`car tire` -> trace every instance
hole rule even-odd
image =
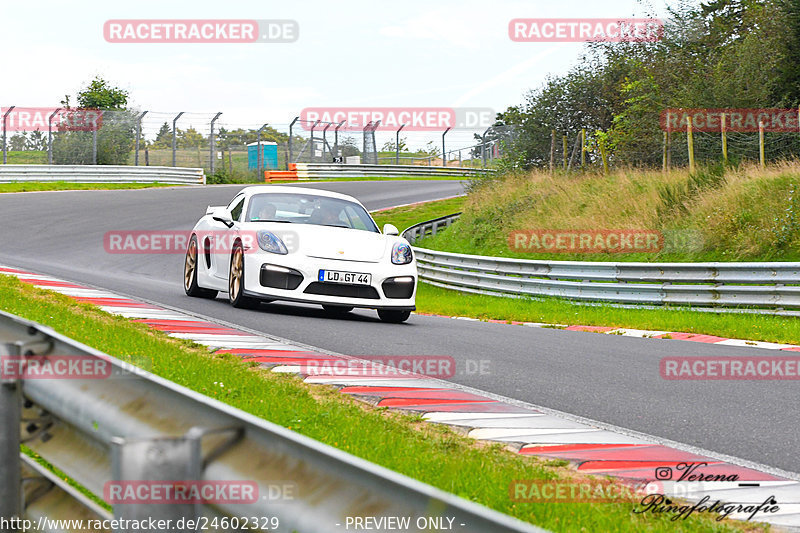
[[[236,242],[233,247],[228,278],[229,284],[229,300],[232,306],[236,308],[247,308],[251,309],[257,307],[259,303],[258,300],[244,295],[245,279],[245,265],[243,248],[240,242]]]
[[[384,309],[380,309],[377,311],[380,319],[385,322],[392,323],[401,323],[405,321],[410,317],[411,311],[407,310],[398,310]]]
[[[355,308],[351,306],[327,305],[322,305],[323,308],[328,315],[337,316],[341,316],[345,315],[350,312]]]
[[[197,280],[197,272],[199,267],[198,258],[198,248],[196,235],[192,235],[186,251],[184,270],[184,286],[185,292],[188,296],[212,299],[216,298],[218,291],[199,287]]]

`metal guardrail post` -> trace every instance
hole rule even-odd
[[[215,171],[216,149],[214,131],[214,125],[217,120],[221,116],[222,112],[218,112],[210,122],[209,146],[210,160],[210,174],[213,175]]]
[[[8,520],[21,517],[22,513],[21,490],[20,432],[22,399],[18,380],[4,380],[0,377],[0,444],[0,518]],[[0,344],[0,356],[19,356],[19,347],[14,344]]]
[[[48,146],[47,150],[48,154],[48,164],[51,165],[53,164],[53,158],[52,143],[53,139],[52,134],[52,119],[60,112],[62,108],[57,108],[48,118]]]
[[[3,116],[2,121],[2,146],[3,160],[3,164],[7,164],[7,144],[6,140],[7,122],[7,117],[16,106],[11,106],[6,112]]]
[[[172,166],[176,167],[177,134],[177,130],[176,125],[177,122],[184,113],[185,112],[179,112],[174,118],[172,122]]]

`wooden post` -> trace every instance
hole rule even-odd
[[[567,163],[568,139],[566,135],[564,135],[562,139],[563,153],[563,169],[566,170],[567,168]]]
[[[692,122],[691,117],[687,117],[687,143],[689,162],[689,170],[692,175],[695,171],[695,163],[694,152],[693,139]]]
[[[763,122],[759,120],[759,145],[760,165],[763,169],[765,166],[765,145],[764,126]]]
[[[584,170],[586,162],[586,156],[585,158],[586,151],[585,138],[586,140],[585,133],[585,128],[581,128],[581,169]]]
[[[721,113],[721,136],[722,144],[723,162],[726,167],[728,163],[727,141],[726,132],[726,113]]]
[[[604,172],[607,175],[609,172],[608,162],[605,143],[604,139],[598,143],[602,160]]]
[[[551,136],[550,159],[550,169],[551,175],[554,170],[555,152],[556,132],[553,128],[551,131]]]

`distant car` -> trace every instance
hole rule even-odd
[[[226,207],[209,207],[192,231],[185,256],[184,286],[187,296],[214,298],[219,291],[227,291],[233,307],[251,307],[262,301],[280,300],[319,304],[332,314],[347,313],[356,307],[376,309],[382,321],[398,323],[405,321],[415,307],[417,276],[416,262],[410,245],[391,224],[385,224],[382,233],[363,205],[351,196],[316,189],[274,186],[250,186],[240,191]]]

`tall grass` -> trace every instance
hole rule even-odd
[[[785,162],[765,169],[754,166],[724,167],[720,165],[702,168],[692,175],[685,170],[662,171],[623,170],[605,176],[596,174],[570,175],[541,172],[510,173],[474,182],[464,206],[462,217],[451,229],[418,244],[436,249],[478,254],[541,259],[634,261],[800,261],[800,194],[797,190],[800,179],[800,162]],[[601,230],[642,229],[662,232],[667,245],[659,252],[627,254],[532,253],[510,249],[507,238],[511,231],[529,229],[563,230]]]

